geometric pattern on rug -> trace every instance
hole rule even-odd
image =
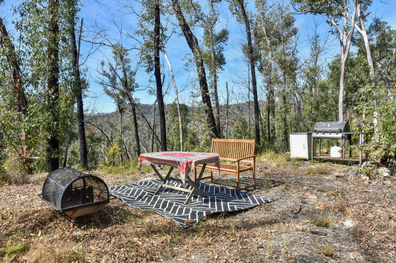
[[[227,212],[243,210],[262,204],[274,201],[273,199],[244,192],[237,192],[236,189],[232,189],[222,186],[214,186],[203,183],[199,183],[198,187],[205,193],[207,197],[203,197],[195,193],[188,204],[184,204],[188,193],[163,187],[158,195],[153,195],[162,182],[160,179],[141,181],[136,183],[109,187],[110,194],[122,200],[127,204],[132,207],[138,208],[145,211],[153,211],[167,218],[174,220],[179,226],[188,227],[198,224],[201,219],[210,214],[222,212]],[[189,183],[183,184],[171,180],[170,184],[176,186],[189,187]]]

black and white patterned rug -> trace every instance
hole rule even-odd
[[[183,227],[187,227],[195,225],[203,218],[208,215],[214,213],[236,211],[250,208],[264,203],[268,203],[275,200],[269,198],[251,194],[252,193],[238,192],[234,189],[230,189],[226,187],[209,185],[204,183],[200,183],[199,187],[208,197],[201,197],[195,193],[188,204],[184,205],[184,202],[188,193],[181,191],[173,190],[166,188],[162,188],[160,194],[154,195],[161,182],[158,178],[157,180],[142,181],[127,185],[113,186],[109,188],[110,194],[119,198],[130,206],[138,208],[142,210],[151,210],[163,216],[173,220],[179,225]],[[180,184],[171,180],[171,184],[180,186]],[[188,183],[181,187],[189,187]]]

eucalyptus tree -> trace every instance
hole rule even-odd
[[[230,9],[233,14],[236,18],[238,22],[244,23],[247,40],[247,55],[249,60],[251,80],[252,82],[252,90],[254,101],[255,130],[255,139],[257,145],[261,145],[260,128],[260,110],[259,105],[257,88],[256,67],[257,60],[254,51],[251,30],[251,26],[252,14],[249,14],[247,10],[246,11],[247,3],[242,0],[230,0]]]
[[[104,93],[111,98],[114,102],[116,106],[119,116],[119,138],[118,142],[120,146],[122,145],[125,149],[125,153],[129,160],[128,152],[126,149],[124,140],[123,139],[123,116],[125,112],[127,104],[127,99],[123,89],[121,85],[119,85],[118,79],[117,75],[115,71],[111,70],[108,73],[104,68],[105,64],[103,60],[101,64],[102,68],[101,73],[103,77],[106,77],[108,82],[101,81],[100,83],[102,86]],[[120,155],[120,161],[122,164],[122,155]],[[112,68],[116,68],[113,65]]]
[[[108,62],[102,61],[100,75],[103,76],[99,79],[99,83],[103,86],[110,96],[119,102],[119,109],[123,109],[123,101],[125,97],[128,100],[130,105],[134,122],[135,150],[135,156],[140,156],[140,146],[139,131],[136,110],[137,107],[135,99],[131,95],[139,85],[135,81],[135,77],[137,70],[132,70],[131,59],[127,56],[129,56],[128,50],[120,43],[115,44],[112,44],[113,62],[109,61]],[[108,67],[107,71],[105,67]]]
[[[183,151],[184,147],[183,133],[183,129],[182,124],[183,122],[181,110],[181,106],[179,100],[179,92],[177,86],[175,77],[173,71],[172,65],[167,55],[167,53],[164,48],[162,51],[167,62],[170,72],[174,88],[175,96],[175,100],[177,108],[178,117],[179,131],[180,147],[180,151]]]
[[[382,82],[385,86],[388,91],[389,96],[385,97],[385,99],[390,100],[395,98],[392,92],[393,87],[396,80],[396,30],[391,28],[387,21],[382,21],[375,17],[369,27],[369,38],[372,39],[370,48],[372,49],[373,61],[376,69],[376,73],[378,80]]]
[[[289,133],[292,131],[290,126],[291,120],[290,116],[292,113],[290,107],[290,103],[292,99],[291,93],[295,92],[298,62],[297,53],[297,42],[295,38],[298,32],[297,28],[294,26],[295,20],[288,7],[282,4],[278,4],[275,9],[273,14],[274,21],[277,26],[278,41],[278,45],[275,56],[275,60],[279,73],[279,89],[278,94],[280,111],[277,115],[280,120],[279,126],[280,128],[279,132],[281,136],[284,150],[287,151],[289,146]]]
[[[154,73],[156,81],[156,90],[160,119],[161,146],[161,151],[167,151],[166,138],[166,131],[165,110],[163,96],[160,66],[161,68],[160,59],[160,51],[161,47],[160,30],[161,25],[160,14],[160,0],[154,0],[154,66],[155,68]]]
[[[366,19],[370,13],[368,10],[373,0],[367,0],[363,1],[357,1],[356,14],[357,23],[355,23],[355,27],[358,32],[361,36],[363,40],[366,53],[367,62],[369,66],[370,70],[369,72],[370,80],[371,85],[375,85],[376,81],[375,76],[375,70],[373,61],[371,53],[370,42],[365,24]],[[378,135],[378,111],[374,111],[374,125]],[[374,101],[375,107],[378,107],[378,100],[375,90],[374,92]],[[376,140],[379,141],[379,134]],[[352,19],[349,17],[350,21]]]
[[[325,72],[323,62],[320,61],[323,53],[326,49],[327,40],[321,40],[318,31],[318,26],[315,22],[312,34],[309,38],[310,48],[309,57],[304,62],[302,68],[302,82],[303,94],[302,96],[304,105],[303,106],[303,113],[301,117],[304,119],[302,126],[306,130],[311,130],[315,122],[322,121],[330,118],[330,116],[325,114],[330,107],[332,100],[329,98],[333,92],[323,91],[320,86],[324,78],[324,74]],[[324,109],[323,105],[327,105],[327,110]]]
[[[48,24],[47,49],[48,55],[48,73],[47,86],[48,90],[47,105],[49,113],[50,123],[48,130],[49,135],[47,147],[47,170],[50,172],[59,168],[59,151],[60,147],[59,142],[59,122],[60,118],[59,114],[59,60],[60,62],[59,53],[59,11],[60,9],[59,0],[49,0],[48,7],[48,17],[49,15]]]
[[[375,85],[361,85],[356,93],[355,99],[356,101],[354,110],[366,118],[363,124],[366,142],[370,142],[365,145],[365,150],[373,157],[380,161],[384,165],[392,165],[396,151],[395,144],[395,122],[396,118],[395,109],[395,98],[396,94],[394,89],[396,81],[396,30],[392,30],[388,23],[377,18],[374,18],[367,32],[370,40],[370,48],[375,69]],[[358,39],[357,43],[359,47],[358,54],[363,60],[366,56],[366,49],[363,39]],[[364,65],[369,68],[368,63],[359,63]],[[366,76],[369,76],[369,69],[366,70]],[[376,104],[373,103],[373,98],[376,98]]]
[[[198,40],[192,31],[184,15],[181,5],[178,0],[171,0],[172,6],[180,27],[187,42],[193,54],[196,68],[197,72],[197,75],[201,93],[202,101],[204,105],[204,109],[209,129],[212,134],[211,136],[217,137],[221,136],[217,133],[216,124],[214,116],[210,97],[209,92],[208,85],[204,63],[203,55]]]
[[[161,81],[160,51],[162,52],[170,70],[171,77],[175,92],[175,99],[178,110],[179,127],[180,137],[180,150],[183,151],[183,143],[182,120],[178,95],[179,93],[171,62],[166,51],[166,43],[170,38],[167,34],[168,29],[166,23],[161,22],[161,13],[168,13],[168,7],[165,2],[155,1],[146,1],[141,3],[144,11],[142,15],[140,15],[139,24],[140,29],[135,31],[135,33],[143,38],[143,43],[141,43],[141,52],[143,64],[146,68],[146,72],[152,72],[154,67],[154,73],[156,81],[156,101],[154,105],[158,102],[158,106],[160,118],[161,146],[162,150],[167,149],[166,135],[167,131],[166,127],[165,110],[165,106],[163,100],[164,95],[162,89],[163,81]],[[153,137],[152,149],[154,146],[154,141],[155,133],[153,132]],[[139,42],[135,36],[131,36]],[[151,30],[154,24],[154,31]],[[154,116],[153,121],[156,120]]]
[[[158,107],[160,126],[161,150],[166,152],[167,148],[166,132],[167,134],[166,124],[165,107],[164,100],[163,83],[161,71],[160,51],[164,50],[164,41],[166,28],[161,23],[161,13],[163,13],[166,8],[163,1],[157,0],[152,1],[142,1],[141,4],[142,10],[138,13],[134,5],[127,6],[139,17],[139,29],[135,30],[134,34],[127,34],[141,44],[140,51],[143,65],[146,69],[146,73],[154,73],[155,83],[155,89],[156,99],[158,103]],[[141,36],[142,40],[138,39],[137,36]]]
[[[227,63],[223,52],[224,48],[228,40],[229,32],[227,29],[222,29],[217,32],[216,27],[219,22],[220,11],[217,9],[217,5],[221,3],[221,0],[208,0],[207,5],[210,11],[206,14],[198,3],[192,4],[192,8],[195,18],[197,21],[197,25],[203,28],[203,49],[202,51],[205,64],[209,71],[209,82],[213,90],[213,96],[216,109],[216,125],[218,134],[221,135],[220,110],[220,105],[218,93],[218,77],[219,71],[224,70],[223,66]]]
[[[346,62],[349,55],[353,35],[356,23],[356,15],[358,4],[363,1],[357,0],[336,0],[338,1],[330,0],[319,1],[307,0],[292,0],[292,2],[302,13],[311,13],[315,15],[327,15],[327,21],[333,28],[332,33],[337,35],[340,42],[341,53],[341,62],[339,86],[338,118],[339,121],[344,121],[344,101],[346,88],[345,85],[345,72]]]
[[[77,9],[77,0],[69,0],[68,4],[70,9],[68,22],[69,22],[70,37],[71,45],[71,49],[72,57],[71,55],[72,73],[74,77],[73,84],[73,92],[75,93],[75,97],[77,105],[77,116],[78,132],[79,142],[80,160],[82,169],[88,169],[88,158],[86,138],[85,131],[84,110],[83,103],[83,95],[84,84],[81,78],[79,57],[80,57],[81,38],[83,22],[82,18],[81,22],[78,41],[75,32],[76,31]]]
[[[267,103],[266,107],[267,127],[267,139],[269,143],[273,144],[276,139],[275,112],[275,92],[276,80],[274,54],[279,41],[276,30],[276,24],[272,16],[273,10],[273,6],[269,6],[266,1],[257,0],[256,3],[256,7],[259,15],[255,24],[254,31],[255,38],[260,52],[260,69],[265,81],[265,85],[267,90]]]
[[[5,24],[0,16],[0,45],[4,52],[5,53],[1,52],[6,56],[8,67],[11,71],[12,79],[12,84],[14,92],[11,94],[16,94],[17,100],[17,110],[21,115],[22,119],[27,117],[28,105],[27,99],[25,93],[25,89],[22,80],[20,65],[21,63],[14,45],[8,33]],[[24,169],[27,174],[32,174],[32,170],[30,156],[31,152],[30,147],[26,144],[26,140],[30,140],[29,139],[30,134],[26,133],[24,129],[21,130],[22,135],[21,138],[22,150],[21,148]],[[7,86],[3,84],[2,86]]]
[[[370,68],[370,79],[371,83],[375,83],[375,72],[374,65],[371,53],[370,42],[368,35],[368,34],[365,23],[366,19],[370,13],[368,10],[372,2],[372,0],[367,0],[363,1],[358,1],[356,4],[356,15],[357,23],[354,24],[356,29],[359,33],[363,39],[366,52],[367,60],[367,62]],[[352,18],[348,17],[351,22],[352,24]]]
[[[49,171],[59,168],[59,162],[61,154],[60,144],[62,143],[64,132],[61,125],[66,123],[71,116],[71,109],[69,101],[71,94],[68,89],[68,83],[70,79],[70,66],[67,58],[70,54],[70,39],[68,36],[67,16],[68,8],[64,3],[60,4],[58,0],[26,0],[21,2],[15,11],[19,16],[15,21],[16,30],[19,32],[18,37],[19,47],[23,56],[23,67],[22,67],[24,83],[28,93],[29,109],[35,113],[29,120],[31,124],[35,123],[40,123],[36,128],[40,135],[35,138],[36,143],[35,148],[44,147],[45,151],[35,152],[40,155],[45,152],[46,169]],[[40,166],[40,161],[36,164],[34,166]]]
[[[19,50],[14,53],[20,57],[18,64],[23,74],[20,74],[27,101],[29,105],[26,118],[19,118],[25,132],[30,135],[26,137],[27,145],[31,150],[36,161],[32,164],[36,170],[46,169],[50,171],[58,168],[66,133],[70,134],[73,115],[73,107],[75,94],[72,89],[74,80],[71,43],[72,39],[70,27],[70,16],[75,16],[72,10],[76,10],[77,1],[39,0],[23,0],[14,10],[16,15],[14,21]]]

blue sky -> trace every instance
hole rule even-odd
[[[224,3],[221,7],[221,20],[217,28],[228,28],[230,35],[225,51],[226,63],[225,70],[219,74],[219,87],[221,103],[225,101],[225,87],[227,81],[231,90],[237,91],[242,88],[238,83],[248,75],[248,69],[240,51],[240,46],[246,41],[243,25],[237,23],[228,10],[228,4]],[[136,29],[138,18],[127,9],[121,6],[121,2],[98,0],[82,0],[83,5],[79,16],[84,19],[84,30],[92,29],[96,25],[107,30],[106,34],[113,42],[120,41],[120,35],[116,25],[122,26],[124,32],[132,33]],[[87,75],[90,85],[87,98],[84,99],[85,107],[92,111],[99,112],[111,112],[115,110],[115,106],[110,98],[103,94],[102,88],[97,83],[97,72],[101,61],[112,56],[109,48],[103,47],[88,58],[84,66],[88,71]],[[195,78],[195,71],[185,71],[185,55],[190,52],[184,37],[173,35],[166,47],[167,52],[173,68],[179,90],[184,91],[179,95],[181,102],[191,104],[191,96],[192,82]],[[300,29],[299,50],[303,58],[308,54],[309,46],[308,35],[312,34],[313,23],[315,19],[322,40],[329,38],[328,50],[323,60],[329,59],[339,52],[339,43],[336,38],[328,33],[330,28],[325,22],[325,17],[306,15],[297,15],[296,26]],[[371,10],[370,18],[378,17],[386,21],[395,29],[396,23],[394,18],[396,13],[396,1],[390,0],[374,0]],[[142,67],[137,74],[137,81],[141,88],[134,96],[140,99],[141,103],[153,104],[155,97],[143,89],[148,86],[155,87],[149,81],[150,76],[145,73]],[[19,5],[19,1],[12,0],[5,0],[5,4],[0,6],[0,15],[4,20],[11,34],[16,34],[11,24],[12,18],[11,6]],[[165,103],[172,103],[174,99],[174,89],[170,81],[169,69],[162,55],[161,62],[164,66],[163,70],[166,74],[164,89],[169,88],[169,93],[165,97]],[[90,44],[84,42],[81,51],[83,57],[80,61],[83,61],[91,48]],[[125,47],[134,47],[135,42],[123,35],[122,41]],[[201,31],[194,29],[198,38]],[[259,94],[263,99],[265,94],[259,90]],[[253,0],[248,7],[253,9]],[[137,1],[129,1],[136,5]]]

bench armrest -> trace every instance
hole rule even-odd
[[[256,155],[253,155],[245,157],[237,159],[236,160],[237,162],[241,160],[252,158],[255,159],[256,157]]]

